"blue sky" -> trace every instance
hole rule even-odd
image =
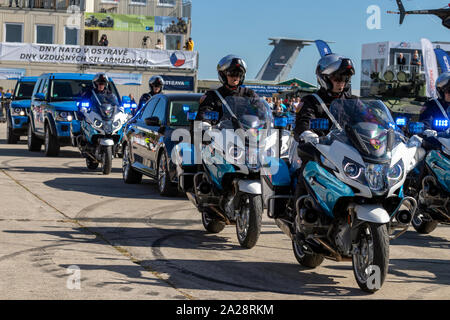
[[[247,78],[253,79],[270,53],[273,47],[268,45],[270,37],[284,37],[316,40],[320,39],[336,42],[330,45],[333,51],[352,58],[357,69],[353,87],[359,89],[362,44],[383,41],[398,41],[419,42],[421,38],[427,38],[433,41],[450,41],[450,30],[442,26],[439,18],[432,16],[407,16],[402,26],[399,25],[399,16],[385,13],[389,10],[397,10],[396,2],[392,0],[311,0],[276,0],[272,1],[262,0],[192,0],[192,37],[195,42],[195,49],[200,53],[199,79],[217,79],[216,66],[221,57],[231,53],[242,56],[246,60],[248,67]],[[309,46],[302,50],[288,78],[297,77],[316,84],[315,69],[319,54],[315,46]],[[449,4],[449,0],[403,0],[406,10],[441,8]],[[365,24],[370,15],[365,12],[370,5],[378,5],[381,10],[381,30],[369,30]]]

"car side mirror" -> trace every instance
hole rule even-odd
[[[151,126],[160,126],[161,124],[161,123],[158,117],[148,117],[150,118],[146,118],[145,121],[146,125]]]
[[[45,100],[45,94],[43,93],[38,93],[35,95],[35,99],[41,101]]]

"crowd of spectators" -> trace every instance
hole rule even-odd
[[[265,99],[271,108],[273,113],[276,114],[288,112],[292,113],[296,113],[300,111],[303,104],[300,97],[293,97],[282,99],[279,97],[274,96],[276,97],[265,97]]]

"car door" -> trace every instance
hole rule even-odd
[[[167,101],[167,97],[162,96],[159,100],[152,114],[151,118],[158,118],[160,122],[160,125],[147,126],[148,130],[146,140],[147,138],[147,148],[144,157],[146,162],[152,174],[156,176],[157,172],[158,159],[158,155],[159,147],[162,143],[164,135],[164,130],[166,127]]]
[[[36,128],[36,132],[40,135],[44,135],[44,127],[45,117],[47,110],[48,106],[47,99],[48,101],[49,81],[50,83],[49,78],[45,78],[43,82],[39,91],[45,95],[45,99],[42,101],[37,101],[36,106],[37,104],[37,121],[35,122]]]
[[[42,102],[44,101],[37,100],[35,96],[36,94],[41,92],[44,82],[45,84],[46,78],[44,77],[39,79],[34,88],[31,103],[31,116],[33,123],[33,129],[36,134],[39,130],[39,125],[41,110],[40,112]]]
[[[133,165],[137,168],[144,171],[148,171],[148,164],[144,160],[144,155],[146,151],[147,147],[147,143],[146,138],[148,133],[148,129],[144,119],[151,117],[155,107],[159,100],[159,98],[155,97],[148,102],[143,108],[136,120],[130,127],[129,139],[132,147]]]

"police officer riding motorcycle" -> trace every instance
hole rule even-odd
[[[113,155],[115,154],[122,134],[122,129],[127,120],[128,116],[120,105],[118,98],[109,88],[109,79],[105,73],[97,73],[92,80],[93,87],[89,87],[82,95],[79,104],[79,110],[76,115],[80,121],[81,134],[74,138],[79,149],[86,162],[88,169],[95,170],[101,163],[103,175],[111,173]]]
[[[325,110],[329,108],[331,103],[336,99],[355,99],[356,97],[351,94],[351,86],[350,79],[355,73],[355,71],[352,60],[336,54],[330,54],[321,58],[318,63],[316,70],[316,75],[320,88],[317,93],[305,96],[302,100],[304,104],[300,111],[296,115],[296,123],[294,133],[294,137],[297,142],[308,142],[312,139],[316,139],[320,135],[325,135],[329,132],[327,130],[316,132],[310,131],[310,120],[323,118],[330,119]],[[296,190],[296,199],[306,192],[300,178]],[[308,152],[302,153],[302,165],[298,173],[302,172],[308,160]]]
[[[150,91],[148,93],[144,93],[141,97],[139,101],[138,108],[136,111],[136,114],[147,102],[147,101],[151,99],[153,95],[161,94],[163,93],[164,81],[162,77],[160,76],[153,76],[149,79],[149,83],[148,81]]]
[[[445,72],[439,76],[436,82],[436,87],[438,95],[438,99],[432,99],[425,103],[423,111],[420,116],[419,121],[424,123],[426,129],[433,129],[433,125],[432,123],[433,119],[446,119],[449,117],[450,105],[450,72]]]
[[[223,85],[217,91],[224,99],[229,96],[248,97],[258,98],[258,95],[252,90],[241,86],[245,79],[247,67],[245,61],[240,57],[233,55],[227,55],[220,60],[217,67],[218,75],[220,81]],[[214,111],[219,113],[219,119],[221,119],[223,115],[223,105],[221,99],[217,94],[215,90],[210,90],[201,98],[198,113],[196,119],[198,121],[204,121],[204,113],[207,111]]]

